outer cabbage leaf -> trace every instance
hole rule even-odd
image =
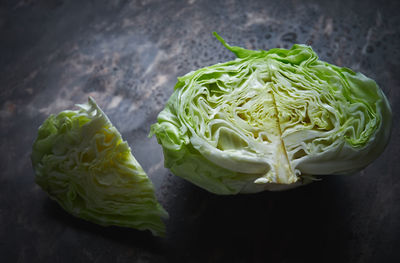
[[[55,116],[51,115],[39,128],[38,136],[33,145],[33,151],[31,157],[35,173],[35,182],[68,212],[77,217],[105,226],[112,225],[135,228],[141,230],[149,230],[155,235],[163,236],[165,232],[165,227],[161,219],[168,217],[167,213],[156,200],[153,185],[140,165],[133,156],[127,142],[123,140],[120,134],[91,97],[86,105],[77,105],[81,108],[76,111],[64,111]]]
[[[164,151],[165,165],[174,173],[213,193],[220,194],[252,193],[267,190],[281,190],[303,185],[312,181],[315,175],[348,174],[362,169],[378,157],[385,147],[390,136],[391,122],[391,109],[386,97],[375,82],[362,74],[321,61],[311,47],[296,44],[290,49],[277,49],[254,51],[230,46],[219,36],[215,34],[225,47],[232,51],[238,58],[231,61],[202,68],[179,78],[174,92],[167,103],[165,109],[159,114],[157,123],[152,125],[150,135],[155,134]]]

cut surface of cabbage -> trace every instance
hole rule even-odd
[[[141,230],[150,230],[154,235],[163,236],[165,232],[165,226],[160,218],[167,218],[168,214],[156,200],[153,185],[140,165],[133,156],[127,142],[123,140],[120,134],[93,99],[89,98],[88,104],[78,105],[80,109],[75,111],[69,110],[51,116],[39,127],[38,136],[33,145],[33,151],[31,157],[35,173],[35,182],[55,200],[68,212],[77,217],[105,226],[112,225],[135,228]]]
[[[360,73],[356,73],[349,69],[332,65],[319,60],[317,54],[308,46],[295,44],[291,49],[277,49],[255,51],[229,45],[219,36],[215,34],[222,43],[238,57],[234,60],[199,69],[179,78],[174,91],[165,108],[159,115],[157,123],[151,126],[151,135],[155,134],[164,151],[165,164],[172,172],[213,193],[220,194],[252,193],[267,190],[281,190],[291,188],[311,182],[314,175],[347,174],[360,170],[376,159],[383,150],[390,136],[391,120],[391,110],[386,97],[374,81]]]

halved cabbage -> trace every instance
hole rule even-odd
[[[228,45],[221,37],[215,34],[225,47],[234,53],[238,58],[232,61],[203,68],[179,78],[174,91],[165,108],[158,116],[158,122],[152,126],[150,135],[155,134],[164,151],[165,164],[172,172],[213,193],[220,194],[252,193],[267,190],[279,190],[291,188],[311,182],[314,175],[345,174],[354,172],[363,168],[380,155],[389,139],[391,126],[391,109],[385,96],[374,81],[359,73],[354,73],[351,69],[338,67],[319,60],[317,54],[308,46],[295,44],[290,50],[276,48],[268,51],[254,51]]]
[[[50,197],[58,202],[65,210],[73,215],[104,226],[112,225],[135,228],[141,230],[149,229],[154,235],[164,236],[165,232],[165,227],[161,219],[168,217],[167,213],[156,200],[153,185],[140,165],[133,156],[127,142],[123,141],[119,133],[93,99],[89,98],[88,104],[78,105],[80,109],[76,111],[63,111],[56,116],[52,115],[40,126],[37,138],[33,145],[33,151],[31,157],[36,176],[35,180]]]

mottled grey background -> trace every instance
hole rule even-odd
[[[398,1],[347,0],[341,1],[260,1],[219,1],[203,0],[169,1],[156,0],[140,1],[95,1],[28,0],[24,1],[1,1],[0,6],[0,257],[0,262],[374,262],[400,262],[400,206],[399,147],[400,21]],[[195,69],[235,58],[211,34],[216,31],[232,44],[254,49],[267,49],[277,47],[289,47],[294,43],[309,43],[323,60],[360,71],[376,80],[389,98],[394,114],[391,142],[379,159],[364,170],[350,177],[334,176],[305,187],[285,192],[266,192],[254,195],[215,196],[172,175],[163,166],[162,150],[154,138],[147,138],[150,126],[172,92],[177,77]],[[86,101],[89,95],[94,97],[132,147],[134,154],[155,184],[159,200],[171,214],[166,222],[168,231],[166,239],[155,238],[146,232],[114,227],[104,228],[73,218],[49,199],[34,182],[29,156],[38,127],[47,116]]]

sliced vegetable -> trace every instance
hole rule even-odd
[[[122,137],[93,99],[89,98],[88,104],[78,105],[80,109],[76,111],[64,111],[55,116],[51,115],[39,128],[38,136],[33,145],[33,151],[31,157],[36,176],[35,177],[36,183],[64,208],[68,212],[77,217],[105,226],[112,225],[135,228],[141,230],[149,230],[155,235],[161,236],[165,234],[165,227],[161,219],[168,217],[167,213],[156,200],[153,185],[140,165],[133,156],[127,142],[122,140]]]
[[[202,68],[179,78],[174,91],[165,108],[159,115],[157,123],[151,126],[151,135],[155,134],[164,151],[165,164],[172,172],[213,193],[220,194],[252,193],[267,190],[279,190],[291,188],[311,182],[315,175],[346,174],[358,171],[365,167],[380,155],[389,139],[391,126],[391,109],[385,96],[376,83],[362,74],[321,61],[311,47],[297,44],[290,49],[276,49],[255,51],[229,45],[219,36],[215,34],[225,47],[234,53],[238,58],[231,61]]]

